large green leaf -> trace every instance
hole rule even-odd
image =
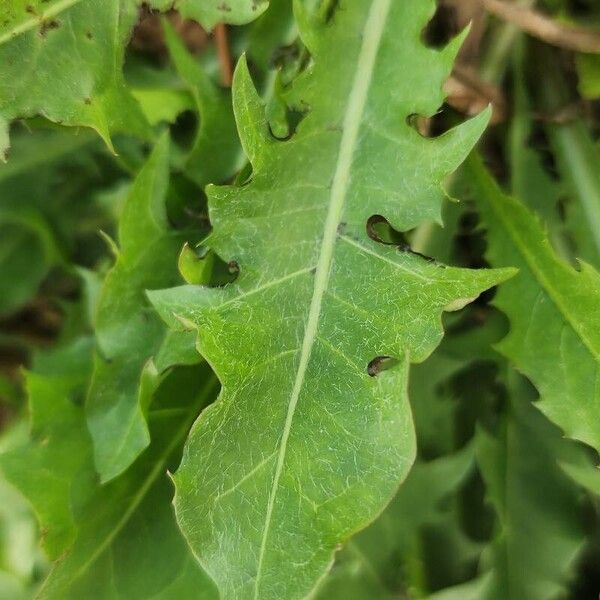
[[[0,119],[6,123],[15,118],[41,114],[53,121],[69,125],[83,125],[95,129],[104,139],[109,146],[111,133],[123,131],[146,137],[152,133],[137,103],[125,86],[121,70],[126,40],[137,16],[136,4],[128,0],[65,0],[26,2],[20,1],[4,3],[0,15],[0,63],[4,66],[0,75]],[[0,153],[6,149],[0,142]]]
[[[185,233],[175,230],[168,224],[165,204],[169,177],[168,172],[169,146],[168,137],[163,136],[134,182],[124,206],[119,225],[119,239],[120,247],[115,265],[107,275],[103,285],[95,318],[95,326],[98,350],[86,408],[98,471],[105,482],[124,471],[149,442],[149,434],[144,413],[151,395],[159,380],[159,373],[150,359],[158,352],[165,336],[165,327],[147,301],[145,290],[174,284],[180,281],[177,270],[177,257],[185,239]]]
[[[384,215],[395,228],[406,231],[426,219],[440,218],[441,180],[459,164],[486,125],[487,113],[436,139],[424,139],[406,122],[411,114],[433,115],[442,101],[441,85],[451,68],[460,40],[440,51],[423,47],[419,37],[434,9],[434,2],[340,1],[327,22],[300,11],[297,16],[315,63],[294,84],[289,105],[308,112],[289,141],[278,141],[270,135],[264,112],[243,60],[235,72],[234,105],[241,139],[254,171],[244,187],[209,188],[209,205],[213,231],[207,242],[225,262],[235,261],[241,270],[235,283],[221,288],[187,286],[150,295],[156,307],[172,326],[199,328],[199,348],[218,374],[224,389],[218,402],[203,414],[192,431],[176,481],[176,507],[180,525],[194,551],[219,586],[223,598],[299,598],[307,595],[331,563],[336,545],[370,522],[386,505],[405,476],[414,457],[414,437],[406,392],[408,362],[424,360],[443,335],[439,316],[444,309],[459,308],[482,291],[509,276],[511,272],[469,271],[444,267],[404,250],[369,239],[366,221],[374,214]],[[383,357],[394,357],[399,364],[386,371]]]
[[[126,44],[138,15],[139,0],[8,0],[0,4],[0,62],[3,66],[0,76],[0,157],[8,149],[8,124],[12,119],[40,114],[53,121],[68,125],[81,125],[94,128],[112,149],[111,134],[124,132],[147,138],[153,134],[140,107],[125,84],[122,69]],[[267,0],[180,0],[177,7],[182,16],[198,20],[207,28],[212,28],[217,22],[246,23],[259,16],[268,6]],[[172,8],[171,0],[154,0],[148,5],[161,10]]]
[[[469,160],[468,174],[488,233],[489,244],[488,255],[493,266],[511,265],[519,267],[520,274],[500,289],[494,302],[510,319],[510,332],[497,346],[498,350],[510,359],[537,387],[542,398],[536,405],[570,436],[600,450],[600,388],[598,381],[600,350],[600,277],[592,267],[582,261],[579,272],[560,260],[553,251],[539,222],[519,201],[503,194],[477,159]]]

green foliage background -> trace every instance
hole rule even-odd
[[[229,599],[592,599],[600,593],[600,365],[600,156],[598,146],[599,56],[560,51],[526,36],[513,26],[477,13],[469,31],[467,3],[445,0],[195,0],[138,2],[134,0],[0,0],[0,211],[0,599]],[[596,2],[554,0],[529,4],[568,27],[600,23]],[[471,78],[465,107],[447,85],[467,69]],[[236,68],[230,86],[228,61]]]

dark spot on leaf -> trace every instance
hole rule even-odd
[[[88,40],[92,40],[93,38],[93,34],[89,31],[87,31],[85,35]]]
[[[29,13],[30,14],[36,14],[35,8],[31,5],[27,5],[25,8],[25,12]]]
[[[70,401],[76,406],[83,406],[85,401],[85,394],[83,390],[76,390],[70,394]]]
[[[223,12],[231,12],[231,8],[227,3],[223,2],[222,4],[218,6],[218,10],[222,11]]]
[[[337,227],[337,234],[339,235],[343,235],[345,231],[347,224],[346,222],[340,222]]]
[[[84,98],[84,103],[87,105],[91,105],[92,101],[93,100],[89,97],[85,97],[87,98]]]
[[[412,255],[420,257],[428,262],[438,264],[437,262],[435,258],[431,257],[419,252],[414,251],[408,244],[404,245],[398,245],[398,252],[404,252],[412,254]],[[439,264],[443,269],[446,266]]]
[[[324,12],[323,14],[325,23],[330,23],[333,19],[340,5],[339,0],[324,0],[323,5]]]
[[[280,46],[274,50],[269,60],[269,66],[273,69],[279,69],[295,60],[299,58],[300,52],[300,47],[296,44],[292,44],[287,46]]]
[[[367,369],[368,376],[375,377],[382,371],[390,369],[398,363],[398,360],[392,357],[388,356],[378,356],[369,362]]]
[[[314,267],[310,269],[310,273],[311,275],[315,275],[316,273],[317,268],[315,267]]]
[[[48,21],[43,21],[40,27],[40,31],[39,32],[42,37],[45,37],[50,30],[57,29],[60,25],[59,21],[53,19]]]
[[[238,275],[237,274],[239,273],[240,269],[238,262],[234,260],[227,262],[227,265],[229,273]]]

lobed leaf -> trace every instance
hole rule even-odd
[[[494,302],[510,319],[510,332],[496,347],[532,381],[539,391],[542,399],[536,404],[548,418],[562,428],[568,436],[600,449],[600,388],[598,381],[600,350],[600,314],[597,309],[600,299],[600,277],[592,267],[582,261],[580,272],[560,260],[553,251],[539,222],[531,212],[515,199],[503,194],[477,158],[469,161],[468,173],[488,235],[489,242],[488,257],[494,266],[513,265],[520,269],[519,275],[500,289]]]
[[[251,180],[242,187],[209,188],[209,207],[213,230],[206,243],[225,261],[240,265],[236,282],[221,288],[189,286],[149,294],[155,306],[172,327],[197,327],[199,348],[224,386],[219,401],[204,412],[192,430],[176,480],[177,519],[195,554],[218,585],[223,598],[300,598],[308,594],[330,565],[336,545],[373,520],[391,498],[414,460],[414,436],[406,393],[408,363],[423,361],[442,337],[440,315],[444,309],[459,308],[487,288],[510,276],[512,271],[471,271],[445,267],[368,237],[367,220],[381,214],[398,230],[407,230],[427,219],[440,219],[441,181],[461,163],[486,124],[488,112],[436,139],[424,139],[407,122],[411,114],[433,115],[443,99],[441,85],[451,68],[460,40],[439,51],[424,47],[419,37],[434,9],[434,2],[340,1],[327,22],[297,8],[302,34],[315,62],[294,84],[288,104],[308,112],[289,141],[281,142],[270,136],[265,114],[243,60],[234,77],[234,107],[242,143],[253,167]],[[399,364],[385,371],[386,357],[392,357]]]

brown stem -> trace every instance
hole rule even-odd
[[[566,26],[532,9],[501,0],[482,0],[484,7],[493,15],[506,21],[510,22],[531,35],[551,45],[586,53],[600,54],[600,33],[587,28]]]
[[[228,43],[226,26],[223,24],[218,24],[215,29],[214,33],[218,54],[222,82],[224,86],[231,87],[233,74],[231,56]]]

